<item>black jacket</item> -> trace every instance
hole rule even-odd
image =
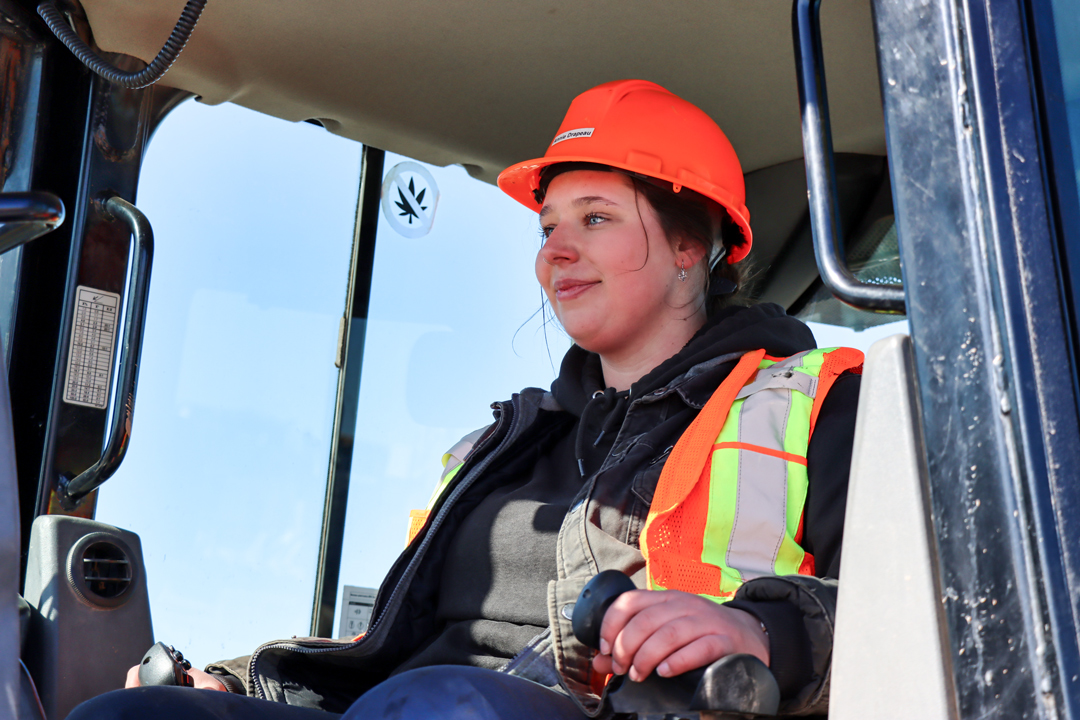
[[[588,476],[559,533],[559,577],[549,585],[549,629],[523,652],[526,662],[511,662],[508,670],[543,682],[544,669],[558,668],[560,684],[592,715],[602,711],[591,669],[591,653],[573,638],[563,611],[593,574],[608,567],[623,570],[644,587],[644,564],[636,543],[667,453],[744,351],[765,348],[770,355],[787,356],[815,347],[810,330],[775,305],[760,305],[749,308],[729,308],[711,320],[681,351],[636,383],[622,402],[612,396],[592,398],[590,353],[572,347],[552,393],[528,388],[507,402],[494,404],[496,420],[470,452],[450,487],[439,498],[423,531],[395,563],[378,594],[369,632],[361,640],[347,644],[310,639],[264,644],[247,663],[221,663],[211,669],[242,678],[250,695],[341,712],[369,687],[383,680],[441,630],[434,614],[443,560],[458,523],[505,477],[497,470],[507,460],[529,452],[554,425],[566,426],[567,411],[578,417],[578,430],[588,437],[598,426],[606,435],[603,456],[578,449]],[[783,712],[806,714],[826,711],[836,582],[796,576],[746,582],[732,603],[757,615],[768,626],[774,669],[784,693]],[[859,377],[847,376],[838,381],[824,404],[808,454],[809,485],[803,546],[815,556],[818,573],[835,578],[837,571]],[[592,401],[605,407],[588,409]]]

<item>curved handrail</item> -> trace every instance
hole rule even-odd
[[[14,192],[0,194],[0,254],[49,232],[63,223],[65,216],[65,208],[60,198],[48,192]]]
[[[879,312],[900,313],[906,311],[903,285],[882,285],[865,283],[855,277],[845,260],[837,196],[835,166],[825,80],[820,25],[820,0],[793,0],[793,31],[810,213],[815,255],[822,281],[837,298],[857,308]]]
[[[149,221],[136,207],[122,198],[113,196],[104,203],[105,211],[126,223],[130,229],[135,245],[133,264],[126,293],[125,323],[116,388],[114,393],[112,421],[107,444],[98,461],[73,479],[60,477],[58,491],[59,499],[65,508],[74,509],[81,500],[111,477],[125,457],[130,438],[152,261],[153,249],[153,234]]]

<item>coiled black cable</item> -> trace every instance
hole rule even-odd
[[[111,82],[130,89],[144,88],[157,82],[173,64],[186,44],[208,0],[188,0],[175,27],[159,53],[147,67],[137,72],[124,72],[101,58],[83,41],[65,19],[54,0],[47,0],[38,6],[37,11],[58,39],[66,45],[86,67]]]

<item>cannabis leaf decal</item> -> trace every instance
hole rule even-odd
[[[399,200],[394,202],[400,210],[399,216],[406,217],[409,224],[411,225],[414,217],[419,220],[418,214],[409,203],[400,186],[398,188]],[[416,193],[414,179],[410,178],[408,189],[422,211],[428,208],[421,204],[426,193],[426,189],[422,189],[418,194]]]

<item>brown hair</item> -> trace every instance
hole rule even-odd
[[[638,196],[644,197],[654,211],[669,242],[681,239],[699,245],[704,252],[706,316],[710,317],[724,307],[745,304],[748,295],[746,287],[746,263],[729,264],[727,260],[732,248],[741,246],[746,242],[741,229],[721,205],[688,188],[682,188],[678,194],[674,192],[670,183],[598,163],[571,162],[548,166],[541,173],[537,200],[541,202],[552,179],[562,173],[578,170],[594,170],[628,175]],[[709,261],[717,247],[725,247],[725,255],[710,272]],[[724,292],[733,285],[734,291]]]

